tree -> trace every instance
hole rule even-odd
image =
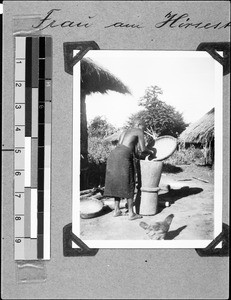
[[[108,123],[104,117],[100,116],[96,116],[90,123],[88,127],[88,164],[89,168],[88,173],[88,183],[89,187],[95,186],[96,187],[99,185],[104,185],[105,178],[106,164],[107,159],[111,151],[111,142],[104,141],[104,137],[112,134],[117,130],[112,124]]]
[[[145,94],[139,101],[139,105],[144,107],[144,110],[140,111],[137,113],[131,116],[128,123],[131,125],[134,119],[138,118],[142,119],[148,129],[153,129],[158,136],[169,135],[176,137],[183,131],[184,131],[188,124],[185,123],[181,113],[177,112],[173,106],[169,105],[162,101],[158,98],[160,94],[163,94],[163,91],[159,87],[155,86],[151,86],[146,89]]]
[[[113,133],[116,131],[116,128],[106,120],[107,119],[101,116],[96,116],[90,123],[88,127],[88,131],[89,137],[93,137],[104,138],[104,137]]]

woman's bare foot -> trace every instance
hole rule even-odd
[[[121,210],[118,210],[114,211],[113,217],[114,216],[115,217],[122,216],[122,211]]]
[[[142,218],[142,216],[137,214],[134,214],[129,216],[129,220],[134,220]]]

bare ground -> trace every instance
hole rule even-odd
[[[90,219],[81,219],[80,227],[81,231],[80,238],[87,240],[129,240],[137,240],[148,239],[144,231],[139,225],[141,220],[149,224],[158,221],[163,221],[165,217],[171,214],[175,214],[169,232],[165,238],[169,240],[200,240],[213,239],[214,211],[213,212],[214,202],[214,173],[212,168],[194,165],[185,165],[183,166],[177,166],[167,172],[163,171],[161,178],[160,185],[161,190],[159,194],[159,206],[158,213],[153,216],[143,216],[143,218],[138,220],[129,221],[127,216],[113,217],[113,199],[106,199],[105,203],[109,204],[105,208],[100,216]],[[121,203],[122,211],[126,212],[125,203],[124,199]],[[170,207],[165,207],[164,203],[166,201],[170,202]],[[165,190],[168,184],[170,187],[170,191]]]

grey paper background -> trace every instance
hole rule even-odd
[[[216,257],[199,257],[194,249],[126,249],[122,250],[112,249],[100,249],[96,257],[63,257],[62,228],[71,221],[71,176],[72,164],[71,160],[72,142],[72,77],[64,72],[63,43],[93,40],[103,49],[195,50],[201,42],[229,42],[229,29],[206,29],[155,28],[156,23],[164,20],[164,16],[170,11],[181,14],[188,13],[192,22],[228,23],[230,19],[229,13],[230,3],[226,1],[174,2],[135,1],[131,2],[75,1],[24,1],[20,2],[4,1],[3,69],[3,149],[13,149],[13,64],[13,16],[18,15],[31,15],[38,14],[44,17],[50,9],[57,8],[62,10],[53,17],[61,22],[66,20],[87,21],[89,16],[95,15],[94,26],[87,28],[47,28],[42,32],[53,36],[53,93],[52,116],[52,168],[51,239],[51,260],[46,262],[47,278],[45,283],[18,284],[16,278],[16,267],[13,250],[13,152],[7,151],[2,152],[2,290],[2,299],[36,299],[41,298],[66,299],[127,298],[146,299],[199,299],[228,299],[228,259]],[[224,163],[223,192],[223,222],[228,224],[229,182],[229,152],[230,148],[229,135],[230,123],[229,86],[230,74],[224,77],[223,105],[224,113],[224,148],[223,159]],[[106,30],[104,26],[117,21],[146,24],[143,30],[120,28],[110,28]]]

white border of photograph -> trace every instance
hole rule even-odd
[[[135,54],[149,55],[152,53],[159,58],[173,57],[183,57],[187,58],[192,57],[196,57],[201,58],[210,57],[213,61],[215,65],[215,100],[215,147],[214,170],[214,238],[220,234],[222,230],[222,209],[223,195],[222,191],[223,179],[223,166],[222,164],[223,146],[223,70],[222,65],[212,58],[207,52],[201,51],[150,51],[142,50],[138,51],[130,50],[120,50],[120,52],[127,52],[132,51],[133,55]],[[73,68],[73,126],[72,169],[72,231],[77,237],[81,238],[80,233],[80,95],[81,91],[80,82],[80,62],[77,62]],[[91,248],[204,248],[210,244],[212,240],[87,240],[81,239]],[[118,50],[97,50],[98,53],[103,54],[109,51],[114,51],[118,52]],[[74,50],[72,55],[76,55],[78,51]],[[72,243],[73,248],[77,248],[76,244]]]

